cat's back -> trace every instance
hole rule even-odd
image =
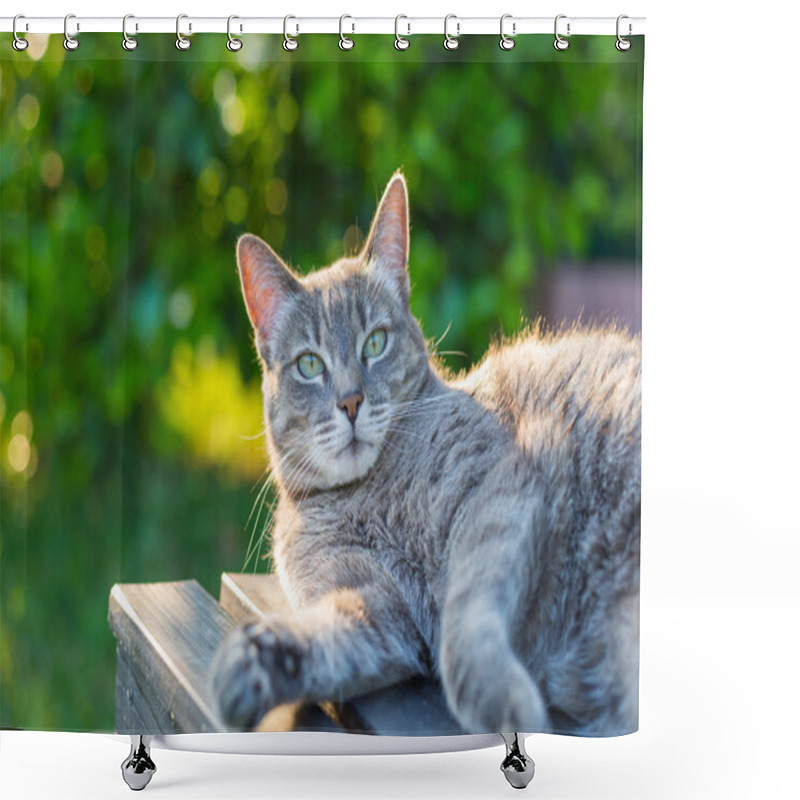
[[[512,434],[518,445],[525,449],[551,446],[566,436],[575,447],[575,438],[592,432],[626,445],[625,450],[639,449],[641,421],[641,338],[615,327],[575,327],[558,332],[545,332],[535,327],[513,339],[492,347],[479,365],[457,381],[457,385],[493,413]]]

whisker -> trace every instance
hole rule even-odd
[[[250,436],[238,435],[237,439],[244,441],[252,441],[264,437],[266,434],[266,429],[263,429],[260,433]]]
[[[258,512],[252,528],[244,562],[243,571],[245,571],[253,555],[260,549],[263,536],[263,530],[256,539],[256,533],[259,529],[259,522],[265,506],[264,500],[269,487],[274,483],[268,475],[268,479],[265,483],[257,498],[248,520],[248,525],[257,505],[258,507]],[[271,520],[271,513],[267,518]]]
[[[412,439],[423,443],[426,445],[430,445],[430,440],[426,437],[420,435],[407,429],[395,426],[393,426],[387,429],[387,438],[391,434],[399,434],[401,438],[405,440]]]

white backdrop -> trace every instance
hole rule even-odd
[[[497,15],[647,16],[644,155],[644,278],[645,417],[643,486],[641,729],[637,735],[605,741],[539,735],[528,741],[538,772],[527,793],[538,798],[796,798],[799,700],[797,672],[800,591],[794,578],[800,557],[800,524],[796,510],[800,432],[797,313],[800,266],[795,239],[799,218],[795,55],[790,33],[800,29],[797,5],[732,9],[729,3],[578,2],[563,6],[510,2],[501,8],[479,0],[409,0],[401,5],[384,0],[348,0],[347,7],[303,0],[280,5],[241,0],[229,7],[216,0],[141,0],[126,7],[120,0],[84,0],[79,6],[48,0],[27,0],[3,12],[33,16],[94,15],[294,15],[298,16]],[[502,749],[469,753],[401,757],[293,758],[205,755],[154,751],[159,771],[146,792],[162,798],[363,797],[508,797],[511,791],[499,771]],[[130,796],[118,770],[128,746],[97,735],[0,733],[0,792],[3,798],[102,798]]]

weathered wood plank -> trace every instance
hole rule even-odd
[[[220,605],[237,623],[249,618],[257,617],[267,612],[288,613],[291,608],[276,575],[264,575],[223,573],[221,577]]]
[[[139,734],[139,732],[159,731],[173,733],[177,732],[176,726],[159,709],[153,701],[152,694],[147,686],[143,686],[136,670],[131,665],[125,652],[118,645],[117,650],[116,675],[116,732],[122,734]]]
[[[465,733],[450,712],[440,686],[435,681],[415,678],[406,682],[353,699],[346,703],[325,702],[320,705],[325,713],[345,730],[352,732],[403,735],[444,735]],[[237,621],[275,611],[288,611],[290,607],[276,575],[260,575],[223,573],[221,585],[221,602],[224,609]],[[265,726],[279,724],[279,708],[264,717],[258,729],[286,729]]]
[[[112,588],[109,603],[109,623],[118,641],[117,727],[126,730],[136,726],[135,734],[221,731],[226,728],[217,715],[210,692],[210,664],[216,649],[234,626],[231,619],[195,580],[171,583],[137,584],[117,584]],[[148,725],[146,730],[138,729],[139,724]]]

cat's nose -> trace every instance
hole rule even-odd
[[[338,407],[347,413],[347,415],[351,423],[354,423],[358,412],[358,408],[363,399],[363,395],[358,391],[354,391],[350,393],[338,403]]]

